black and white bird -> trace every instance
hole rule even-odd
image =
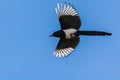
[[[53,33],[51,36],[60,38],[60,39],[54,53],[56,57],[61,57],[63,58],[69,55],[75,48],[78,44],[80,40],[79,36],[81,35],[92,36],[109,36],[112,34],[110,33],[109,33],[101,31],[85,31],[79,30],[79,29],[81,25],[81,21],[79,16],[76,10],[72,5],[64,3],[58,3],[57,6],[57,8],[55,8],[56,13],[58,17],[61,27],[61,30],[59,30]]]

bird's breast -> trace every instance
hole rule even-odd
[[[77,32],[77,29],[71,28],[70,29],[66,29],[62,31],[65,33],[65,37],[66,39],[69,39],[73,37],[72,35],[74,35],[75,32]],[[73,34],[71,35],[71,34]]]

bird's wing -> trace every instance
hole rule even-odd
[[[81,21],[79,16],[76,10],[72,5],[64,3],[65,4],[59,3],[57,4],[57,8],[55,8],[57,16],[58,16],[60,23],[62,31],[64,29],[72,28],[79,29],[81,25]]]
[[[65,39],[60,39],[56,48],[55,52],[54,53],[56,57],[64,57],[69,55],[75,48],[78,44],[80,40],[79,37],[75,37],[77,38]]]

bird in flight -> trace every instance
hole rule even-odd
[[[79,16],[76,10],[71,4],[63,3],[58,3],[56,8],[55,9],[56,13],[60,23],[61,28],[62,29],[55,32],[51,35],[49,36],[56,37],[60,38],[60,39],[54,52],[55,56],[58,57],[62,57],[62,58],[66,57],[71,54],[80,41],[79,35],[80,37],[80,35],[91,36],[110,36],[111,34],[112,33],[108,33],[103,31],[87,31],[79,30],[79,29],[81,25],[81,21]]]

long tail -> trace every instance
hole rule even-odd
[[[80,35],[93,36],[111,36],[112,34],[113,33],[109,33],[101,31],[79,31],[79,35]]]

